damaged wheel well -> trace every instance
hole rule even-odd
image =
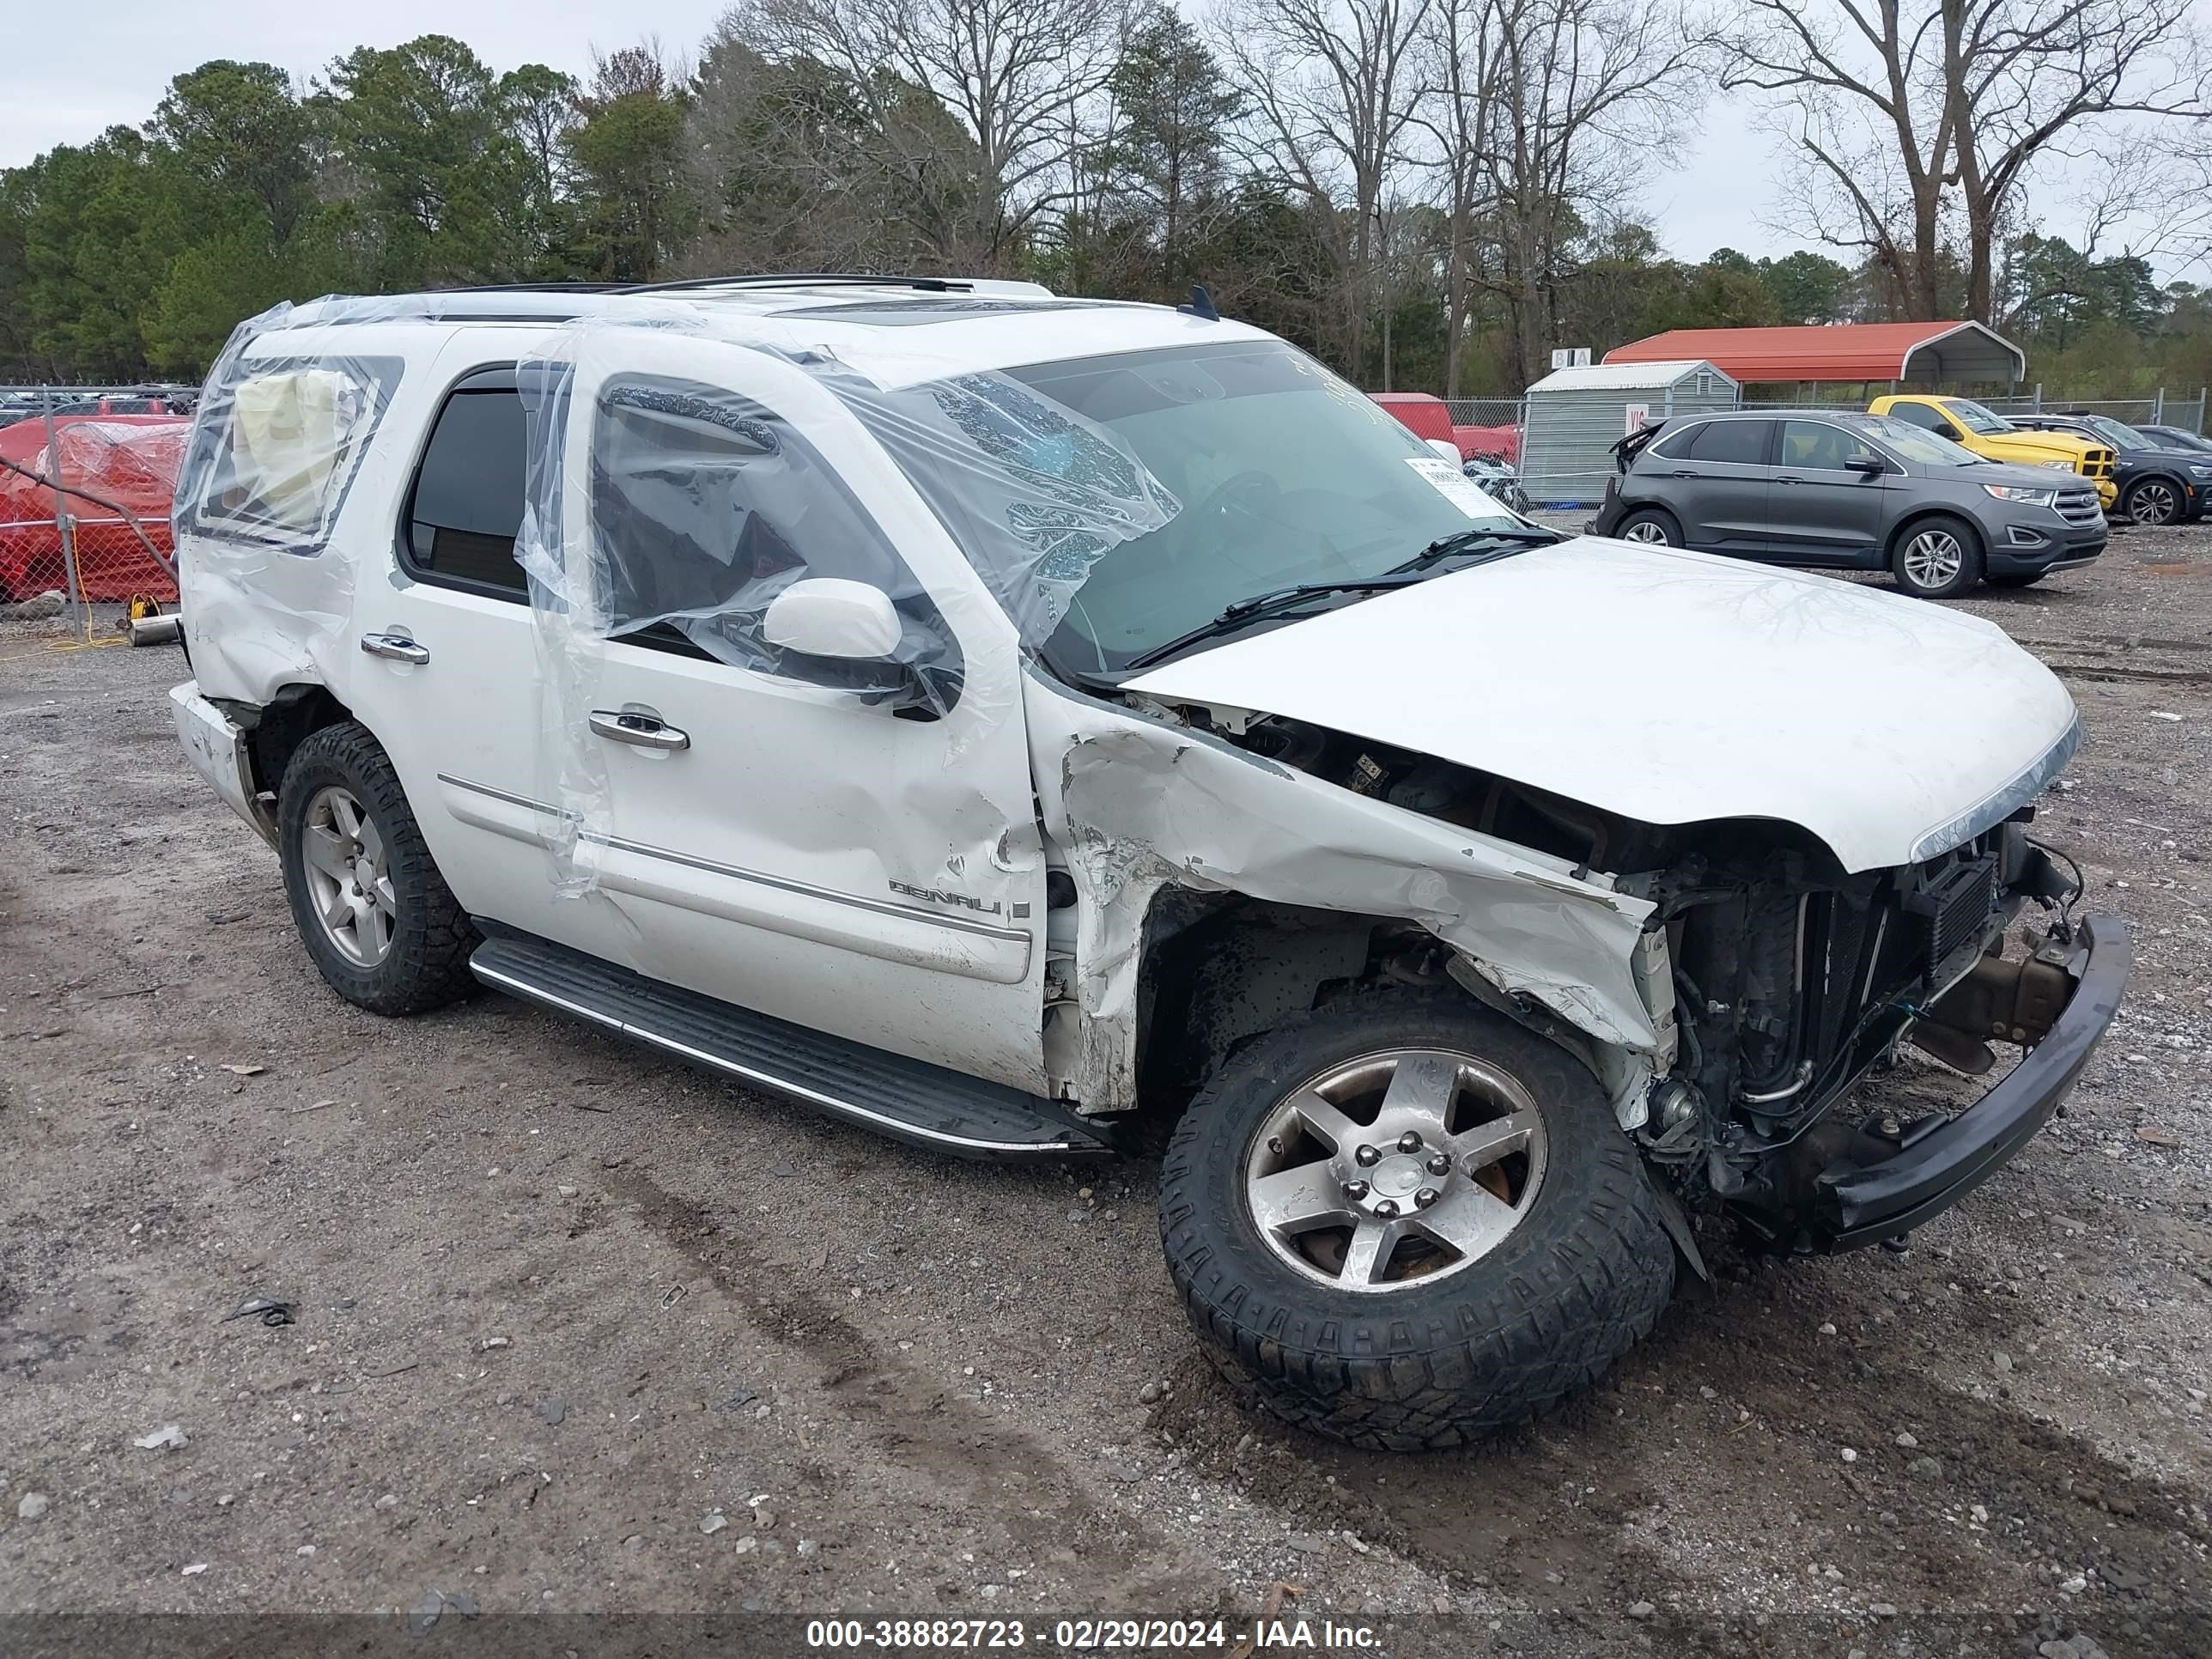
[[[1139,1095],[1144,1109],[1177,1115],[1206,1080],[1239,1047],[1294,1016],[1390,976],[1423,984],[1443,984],[1441,947],[1420,928],[1402,921],[1258,901],[1241,896],[1170,887],[1160,893],[1148,911],[1139,988]]]
[[[223,701],[217,704],[246,734],[256,791],[274,795],[279,793],[286,769],[295,750],[316,731],[352,719],[350,712],[325,688],[317,684],[296,684],[282,687],[268,702],[258,706]]]

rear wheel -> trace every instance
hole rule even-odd
[[[2161,527],[2175,522],[2181,514],[2181,495],[2177,487],[2166,479],[2154,477],[2139,480],[2130,488],[2121,505],[2125,516],[2136,524]]]
[[[1539,1413],[1594,1380],[1653,1324],[1672,1292],[1675,1258],[1638,1160],[1590,1073],[1562,1049],[1462,998],[1393,988],[1345,999],[1289,1023],[1233,1054],[1177,1126],[1165,1165],[1159,1216],[1170,1272],[1196,1328],[1224,1375],[1279,1417],[1352,1444],[1387,1450],[1459,1444]]]
[[[1633,511],[1624,519],[1614,532],[1614,538],[1639,544],[1684,546],[1683,534],[1679,524],[1672,515],[1660,509],[1644,508]]]
[[[1932,599],[1950,598],[1969,590],[1982,579],[1984,560],[1978,538],[1970,524],[1945,514],[1916,520],[1903,530],[1892,547],[1890,564],[1895,581],[1903,591],[1916,597]]]
[[[388,757],[365,728],[349,721],[316,730],[294,752],[285,773],[279,804],[279,844],[287,893],[302,941],[327,982],[344,999],[378,1014],[403,1015],[425,1012],[469,994],[475,986],[465,965],[477,935],[436,868]]]

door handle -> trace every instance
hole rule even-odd
[[[1783,484],[1798,484],[1803,482],[1801,477],[1790,475],[1782,475],[1775,477],[1773,482]]]
[[[430,652],[404,635],[374,632],[363,635],[360,641],[362,652],[367,654],[416,665],[427,665],[430,659]]]
[[[689,748],[690,741],[687,732],[667,725],[653,715],[628,712],[594,710],[588,716],[589,729],[603,738],[647,749],[678,752]]]

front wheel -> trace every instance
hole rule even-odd
[[[1596,1377],[1651,1327],[1672,1293],[1675,1256],[1637,1157],[1591,1074],[1564,1050],[1460,996],[1392,989],[1352,996],[1294,1020],[1238,1050],[1193,1104],[1172,1137],[1159,1208],[1169,1269],[1212,1358],[1231,1380],[1284,1419],[1358,1446],[1391,1450],[1457,1445],[1540,1413]]]
[[[1960,519],[1943,516],[1920,520],[1908,526],[1895,541],[1889,562],[1899,588],[1913,596],[1930,599],[1949,599],[1969,590],[1982,579],[1984,560],[1978,538],[1971,526]]]
[[[2140,480],[2129,489],[2122,505],[2124,514],[2133,523],[2148,526],[2163,526],[2174,523],[2182,513],[2179,490],[2167,480],[2154,477]]]

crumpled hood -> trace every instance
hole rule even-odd
[[[1583,538],[1517,554],[1213,647],[1148,671],[1124,688],[1170,703],[1198,702],[1281,715],[1473,767],[1653,824],[1735,817],[1798,823],[1827,843],[1848,871],[1890,866],[1928,857],[2035,793],[2071,750],[2076,711],[2059,680],[1990,622],[1883,590],[1686,551]]]

